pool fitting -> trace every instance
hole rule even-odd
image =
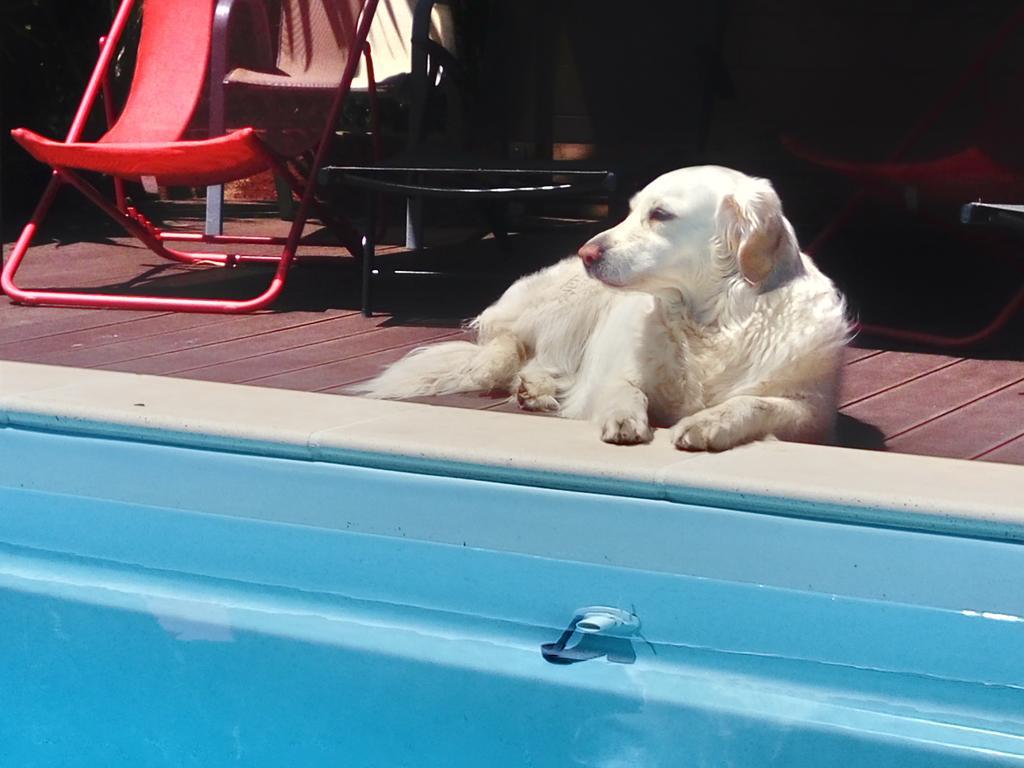
[[[636,655],[630,638],[639,631],[640,620],[632,613],[616,608],[604,606],[591,606],[578,609],[567,627],[556,642],[541,644],[542,657],[551,664],[567,665],[604,656],[610,661],[616,663],[635,663]],[[575,645],[569,647],[570,640],[578,633],[579,639]]]

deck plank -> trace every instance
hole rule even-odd
[[[996,462],[1020,465],[1024,465],[1024,433],[1020,436],[976,457],[979,461]]]
[[[406,326],[393,326],[354,336],[326,341],[188,371],[189,378],[250,384],[289,389],[302,389],[308,391],[320,391],[369,377],[379,370],[385,362],[372,356],[390,352],[390,359],[396,359],[407,350],[426,342],[456,337],[450,329],[429,328]]]
[[[1016,382],[937,419],[931,420],[887,441],[890,450],[917,454],[969,459],[977,457],[1019,436],[1024,428],[1024,377]],[[1022,500],[1024,500],[1024,487],[1022,487]]]
[[[848,365],[883,353],[883,350],[871,348],[857,347],[849,346],[844,349],[844,363]]]
[[[209,325],[223,324],[224,319],[218,316],[187,313],[177,313],[168,315],[153,315],[128,322],[112,324],[98,327],[80,328],[37,338],[30,346],[19,340],[0,342],[0,358],[11,360],[29,359],[38,360],[44,356],[59,355],[127,341],[148,340],[159,346],[159,338],[173,332],[194,329]]]
[[[156,353],[110,364],[104,367],[115,370],[156,375],[188,375],[193,371],[228,364],[325,341],[347,338],[371,331],[357,312],[317,319],[255,333],[250,327],[244,328],[245,333],[225,339],[174,349],[161,350]]]
[[[82,330],[108,328],[130,324],[136,320],[167,316],[171,313],[161,313],[149,311],[79,309],[65,308],[14,306],[4,297],[0,297],[0,343],[14,343],[18,345],[29,345],[36,340]]]
[[[171,270],[188,269],[183,265],[162,259],[144,247],[132,244],[128,238],[114,238],[104,242],[80,241],[61,244],[53,243],[43,248],[35,247],[30,249],[18,271],[17,283],[26,288],[76,287],[80,289],[136,279],[148,270],[165,267]]]
[[[881,393],[956,363],[960,358],[945,355],[927,354],[910,354],[886,351],[880,354],[868,356],[849,362],[844,368],[840,392],[840,401],[841,407],[849,406],[867,398]]]
[[[36,362],[96,368],[109,366],[113,364],[236,339],[254,339],[261,335],[286,328],[300,327],[320,317],[315,313],[269,313],[259,315],[237,316],[223,316],[219,318],[220,322],[170,331],[155,338],[136,338],[110,343],[100,346],[63,352],[41,352],[35,355]]]
[[[842,409],[843,413],[871,424],[881,430],[888,440],[934,419],[940,418],[1024,377],[1024,363],[1009,361],[964,360],[870,397]]]

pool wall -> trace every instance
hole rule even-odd
[[[770,442],[715,455],[679,453],[661,437],[653,445],[625,448],[603,445],[585,423],[72,369],[0,363],[0,488],[20,495],[19,512],[4,519],[9,542],[130,562],[131,549],[152,538],[145,529],[173,509],[226,519],[393,538],[611,567],[705,578],[953,610],[1024,615],[1024,593],[1019,589],[1024,521],[1024,468]],[[83,523],[68,529],[45,510],[51,497],[67,498],[81,509]],[[199,557],[204,540],[186,536],[182,557]],[[89,507],[88,499],[117,503],[112,507]],[[230,560],[208,552],[215,567]],[[161,547],[176,538],[169,535],[155,539]],[[199,517],[182,526],[207,524]],[[137,529],[138,537],[115,533]]]
[[[425,765],[646,766],[812,764],[928,766],[1024,763],[1023,472],[1020,468],[770,442],[715,455],[678,453],[660,435],[651,446],[603,446],[590,424],[119,374],[0,363],[0,635],[0,763],[23,765],[299,765],[344,760],[363,766]],[[547,664],[539,652],[583,604],[631,609],[642,621],[634,665],[598,660],[565,668]]]

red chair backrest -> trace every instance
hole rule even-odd
[[[207,78],[215,0],[144,0],[142,26],[134,76],[125,105],[116,123],[99,141],[104,142],[142,143],[175,141],[183,137],[203,92]]]

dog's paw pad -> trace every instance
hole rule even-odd
[[[603,421],[601,427],[601,440],[608,443],[624,445],[647,443],[653,439],[653,431],[650,427],[645,416],[625,415],[627,416],[611,416]]]

